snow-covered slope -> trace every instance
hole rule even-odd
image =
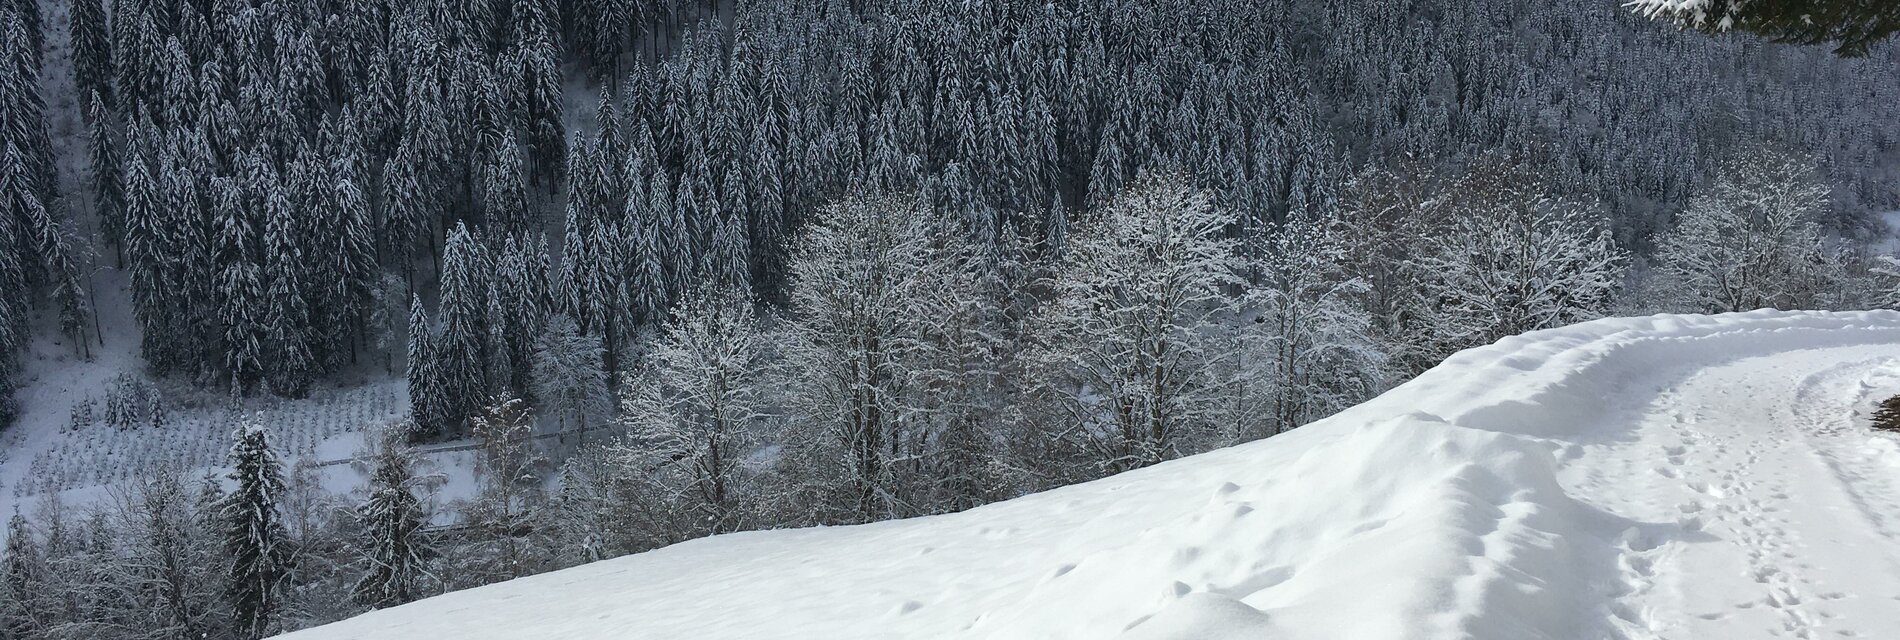
[[[728,535],[430,599],[290,635],[294,638],[947,638],[1591,638],[1894,637],[1900,626],[1900,448],[1853,421],[1880,395],[1900,389],[1900,313],[1758,313],[1613,319],[1521,336],[1459,354],[1425,375],[1370,402],[1282,436],[952,515],[868,525]]]

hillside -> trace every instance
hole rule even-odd
[[[299,640],[418,637],[491,638],[845,637],[1412,638],[1876,637],[1900,626],[1900,549],[1893,545],[1900,508],[1900,445],[1865,428],[1871,404],[1900,389],[1900,313],[1754,313],[1609,319],[1518,336],[1458,354],[1415,380],[1345,412],[1277,437],[958,513],[859,526],[730,534],[416,602],[285,636]]]

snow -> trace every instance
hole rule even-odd
[[[1766,312],[1611,319],[1523,335],[1455,355],[1434,370],[1376,399],[1281,436],[955,514],[858,526],[731,534],[425,600],[285,636],[302,640],[361,638],[917,637],[1062,638],[1421,638],[1880,637],[1900,624],[1900,446],[1864,427],[1873,402],[1900,388],[1900,313]]]

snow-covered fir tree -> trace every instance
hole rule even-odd
[[[278,504],[286,492],[282,465],[269,444],[265,430],[257,424],[245,424],[234,433],[229,459],[233,469],[229,477],[234,483],[234,489],[219,502],[220,534],[229,564],[224,591],[235,635],[240,638],[257,639],[274,633],[283,613],[284,592],[291,568],[292,544]]]

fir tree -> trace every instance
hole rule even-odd
[[[458,224],[449,237],[444,255],[439,312],[443,327],[440,337],[431,348],[431,363],[442,386],[442,427],[452,431],[458,430],[479,405],[489,385],[485,379],[486,309],[488,261],[481,246],[463,225]]]
[[[89,183],[93,199],[92,203],[104,240],[113,245],[118,252],[120,265],[124,263],[125,200],[120,151],[112,114],[107,108],[101,94],[96,91],[89,95],[87,149],[91,170]]]
[[[111,105],[114,72],[112,44],[107,31],[107,18],[103,0],[76,0],[71,6],[70,31],[71,54],[78,94],[82,96],[96,96],[95,100]],[[88,113],[89,123],[100,116],[96,113]]]
[[[230,563],[225,592],[237,636],[246,639],[259,639],[271,634],[282,616],[284,592],[290,572],[291,541],[279,508],[279,500],[287,493],[281,464],[269,446],[264,429],[255,425],[244,425],[235,432],[229,457],[233,470],[228,477],[235,482],[235,489],[220,501],[221,533]]]
[[[270,356],[267,366],[272,392],[285,397],[301,397],[307,391],[315,362],[311,341],[312,334],[311,311],[308,307],[305,281],[306,257],[288,203],[268,207],[269,219],[266,224],[265,247],[268,263],[265,276],[268,280],[268,317]]]
[[[446,399],[442,397],[443,389],[436,367],[436,336],[419,295],[413,298],[410,309],[408,351],[406,372],[407,386],[410,402],[410,417],[415,429],[410,435],[417,440],[429,440],[437,437],[446,430],[444,411]]]

